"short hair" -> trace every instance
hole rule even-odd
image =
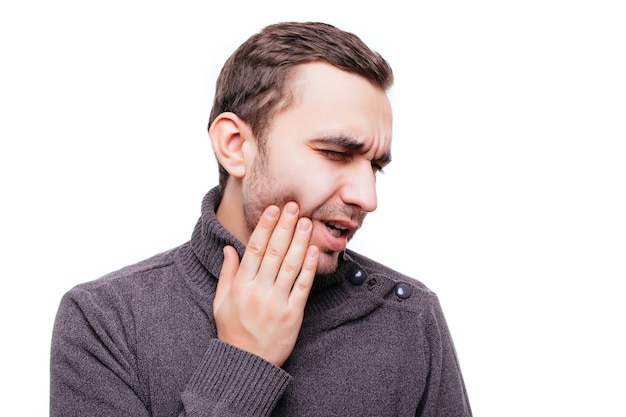
[[[270,25],[253,35],[234,51],[224,65],[217,79],[214,101],[209,120],[209,128],[218,115],[224,112],[232,112],[247,123],[258,142],[259,149],[263,152],[265,139],[264,135],[274,115],[291,103],[291,95],[288,89],[290,77],[294,72],[296,66],[311,62],[325,62],[346,71],[360,75],[384,91],[388,90],[393,83],[393,72],[387,61],[378,53],[372,50],[355,34],[341,30],[329,24],[318,22],[285,22]],[[219,164],[219,187],[224,189],[229,173]]]

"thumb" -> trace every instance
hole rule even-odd
[[[224,260],[220,273],[217,286],[213,310],[216,311],[229,292],[233,281],[239,266],[239,256],[235,248],[231,246],[226,246],[223,248]]]

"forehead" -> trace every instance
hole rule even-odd
[[[342,70],[324,62],[314,62],[297,66],[291,76],[288,88],[291,99],[289,105],[277,114],[271,124],[270,131],[278,132],[286,130],[290,124],[293,129],[289,134],[300,137],[306,134],[311,140],[317,137],[338,136],[351,137],[358,141],[367,142],[374,140],[381,146],[389,146],[391,140],[392,122],[392,109],[387,95],[384,90],[360,75]]]
[[[323,61],[314,61],[294,66],[287,79],[286,85],[292,96],[293,100],[302,99],[304,95],[310,96],[314,96],[318,93],[329,93],[338,97],[350,98],[356,93],[364,94],[369,93],[374,99],[374,96],[387,98],[386,91],[372,81],[357,73],[345,70]]]

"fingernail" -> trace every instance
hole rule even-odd
[[[285,206],[285,212],[288,214],[293,215],[297,214],[298,210],[298,207],[296,203],[292,202],[288,202]]]
[[[273,219],[277,217],[280,213],[280,211],[278,207],[273,205],[272,206],[268,206],[268,207],[266,210],[266,215],[271,218]]]
[[[304,218],[299,219],[298,228],[300,231],[307,232],[310,228],[311,223],[308,219]]]

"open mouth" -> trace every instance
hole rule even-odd
[[[345,227],[340,224],[332,222],[326,222],[325,225],[326,227],[329,231],[331,235],[335,237],[339,237],[346,236],[349,232],[349,228]]]

